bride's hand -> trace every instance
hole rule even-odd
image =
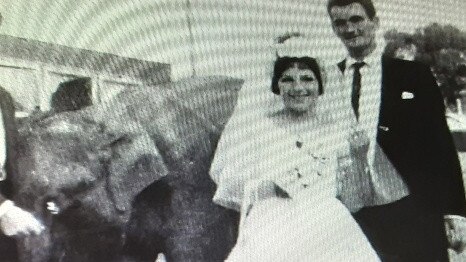
[[[276,196],[275,193],[275,185],[276,185],[273,181],[269,180],[265,180],[267,181],[262,181],[257,188],[256,197],[256,201],[259,201],[274,197]]]
[[[265,180],[258,186],[257,191],[256,200],[259,201],[264,200],[275,197],[284,198],[290,198],[287,192],[280,187],[274,182],[270,180]]]

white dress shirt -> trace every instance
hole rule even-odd
[[[381,91],[382,73],[381,58],[382,50],[378,48],[362,61],[366,64],[360,68],[361,77],[361,86],[359,102],[359,110],[360,114],[359,121],[355,121],[355,126],[365,131],[371,141],[368,154],[368,160],[371,167],[373,164],[375,153],[375,148],[378,125],[379,113],[381,98]],[[344,79],[345,87],[351,87],[352,85],[354,70],[353,64],[359,62],[360,62],[349,56],[346,60],[346,69],[344,72]],[[347,88],[350,98],[351,96],[351,88]]]
[[[341,79],[341,94],[346,103],[347,108],[351,108],[351,96],[354,71],[353,63],[362,62],[366,64],[360,69],[361,77],[361,86],[359,102],[359,122],[353,113],[350,119],[350,124],[351,129],[363,130],[369,138],[370,143],[367,157],[369,172],[357,174],[347,174],[347,179],[353,180],[355,184],[352,192],[343,192],[347,199],[342,199],[349,209],[354,212],[365,206],[373,206],[389,204],[409,195],[409,190],[405,182],[377,143],[377,132],[379,128],[378,124],[381,100],[382,74],[382,65],[381,61],[382,53],[382,47],[379,47],[362,61],[357,61],[353,58],[347,56],[344,72],[340,71]],[[352,196],[357,192],[358,196]]]

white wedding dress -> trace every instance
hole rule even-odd
[[[317,120],[305,130],[310,130],[299,135],[293,135],[288,129],[276,124],[273,117],[264,117],[259,121],[254,121],[254,126],[243,124],[239,121],[229,123],[218,146],[218,150],[211,168],[211,175],[218,187],[213,201],[218,204],[241,211],[241,218],[238,241],[226,261],[380,261],[372,247],[346,207],[336,198],[337,190],[336,176],[337,168],[336,153],[341,145],[325,121]],[[257,200],[257,193],[262,181],[271,180],[287,192],[291,198],[274,197],[264,200]]]

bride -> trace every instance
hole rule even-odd
[[[337,198],[337,156],[343,144],[353,152],[364,151],[357,132],[351,133],[351,140],[345,136],[346,143],[341,143],[335,130],[342,127],[331,118],[332,114],[325,112],[322,78],[319,66],[315,59],[308,56],[281,56],[275,60],[271,91],[281,99],[283,107],[273,111],[254,121],[236,121],[230,122],[220,141],[211,169],[211,175],[218,187],[213,200],[216,204],[239,211],[241,215],[239,234],[236,244],[226,261],[380,261],[375,252],[348,210]]]

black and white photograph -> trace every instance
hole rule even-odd
[[[0,262],[163,262],[374,261],[391,262],[422,261],[466,261],[466,24],[464,0],[287,0],[83,0],[1,0],[0,13]]]

